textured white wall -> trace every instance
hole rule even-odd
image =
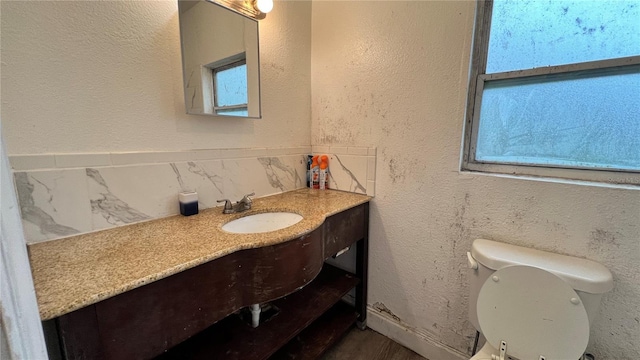
[[[80,1],[60,2],[2,1],[1,5],[2,65],[1,111],[8,154],[24,154],[228,148],[273,147],[310,144],[310,27],[311,3],[303,1],[277,2],[273,11],[259,24],[263,120],[227,119],[185,114],[183,95],[177,1]]]
[[[601,359],[640,359],[640,191],[485,176],[458,173],[475,5],[472,1],[379,1],[327,2],[313,3],[312,22],[312,145],[345,145],[366,143],[378,146],[376,174],[376,194],[371,211],[371,225],[369,302],[375,308],[388,309],[416,332],[428,332],[440,342],[462,351],[469,351],[475,331],[467,320],[467,281],[466,254],[473,239],[482,237],[595,260],[604,263],[614,274],[616,289],[605,296],[599,321],[593,330],[591,350]]]

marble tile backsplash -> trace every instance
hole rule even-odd
[[[177,152],[169,152],[19,155],[10,157],[22,214],[23,225],[27,242],[32,243],[179,214],[178,193],[182,191],[197,191],[200,209],[218,206],[217,200],[227,198],[236,201],[245,194],[253,192],[259,197],[306,187],[306,156],[313,149],[303,146],[288,148],[217,149]],[[331,188],[373,195],[375,168],[375,150],[364,148],[367,155],[322,152],[330,156]]]
[[[375,196],[376,149],[376,147],[354,147],[336,146],[314,145],[311,152],[315,155],[329,155],[330,184],[330,188],[340,190],[364,194],[371,196]]]

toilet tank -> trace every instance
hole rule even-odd
[[[613,279],[609,270],[601,264],[590,260],[563,255],[482,239],[478,239],[473,242],[469,261],[476,260],[479,269],[470,269],[469,321],[479,330],[476,305],[479,292],[487,278],[494,272],[502,268],[513,265],[524,265],[539,268],[554,274],[562,279],[572,287],[580,297],[586,309],[590,324],[593,324],[602,295],[613,289]]]

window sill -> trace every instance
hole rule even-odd
[[[493,172],[480,170],[466,169],[462,169],[458,172],[464,176],[484,176],[495,177],[519,180],[534,181],[552,183],[594,187],[614,189],[633,190],[640,191],[640,174],[632,173],[622,173],[614,175],[621,175],[626,182],[616,182],[604,180],[590,180],[582,178],[571,178],[568,176],[559,177],[563,174],[578,172],[597,173],[603,173],[598,171],[560,169],[543,169],[549,171],[558,170],[558,175],[554,176],[544,175],[522,174],[515,173]],[[602,176],[603,179],[607,176]],[[604,175],[610,175],[609,173]]]

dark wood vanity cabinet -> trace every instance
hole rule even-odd
[[[369,204],[365,203],[327,218],[322,226],[302,237],[276,245],[239,251],[61,316],[46,323],[46,328],[55,328],[55,336],[47,338],[49,348],[60,348],[59,357],[66,359],[145,359],[157,357],[161,359],[264,359],[268,358],[309,359],[318,356],[356,322],[363,329],[366,323],[366,308]],[[253,304],[271,304],[273,316],[255,329],[234,312]],[[324,263],[327,258],[354,244],[356,245],[356,273],[352,274]],[[355,287],[356,291],[355,308],[339,301]]]

